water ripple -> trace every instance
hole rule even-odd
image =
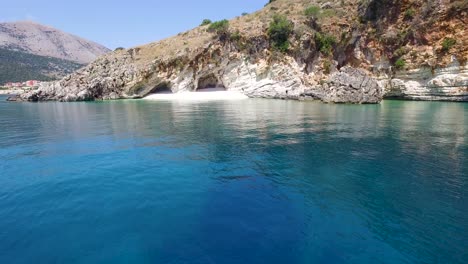
[[[0,102],[0,254],[0,263],[30,263],[36,261],[47,263],[380,263],[468,263],[465,246],[468,242],[467,188],[468,178],[468,104],[460,104],[388,101],[380,105],[353,106],[270,100],[243,100],[226,102],[173,102],[129,101],[94,103],[51,103],[37,104]]]

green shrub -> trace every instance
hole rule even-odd
[[[446,52],[450,50],[456,43],[456,40],[452,38],[445,38],[442,42],[442,51]]]
[[[406,61],[404,59],[400,58],[395,62],[395,67],[398,69],[403,69],[406,65]]]
[[[214,22],[209,25],[208,30],[210,32],[214,32],[218,34],[219,35],[223,34],[227,34],[229,30],[229,21],[225,19],[223,20]]]
[[[271,43],[272,43],[273,47],[283,52],[287,51],[289,47],[289,37],[293,32],[294,27],[293,23],[283,16],[279,15],[275,15],[273,18],[273,21],[271,21],[267,32]]]
[[[311,6],[307,8],[306,8],[304,12],[305,15],[310,18],[318,18],[320,14],[321,10],[320,7],[316,6]]]
[[[116,48],[114,51],[118,51],[125,50],[125,48],[121,47]]]
[[[230,35],[230,40],[233,41],[239,41],[241,38],[242,37],[240,32],[238,31],[235,32],[231,34]]]
[[[245,16],[249,14],[250,13],[244,12],[240,15]]]
[[[203,26],[211,24],[213,22],[209,19],[204,19],[201,24],[200,26]]]
[[[416,12],[415,9],[411,8],[410,8],[406,10],[404,14],[404,18],[408,20],[412,19],[413,18],[414,18]]]
[[[327,55],[331,55],[332,53],[333,46],[337,43],[336,39],[331,35],[324,33],[323,34],[318,32],[315,35],[315,39],[316,45],[319,51]]]

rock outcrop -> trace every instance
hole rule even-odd
[[[292,99],[314,99],[330,103],[377,103],[386,97],[421,100],[443,100],[466,101],[466,90],[467,32],[463,22],[468,17],[463,3],[442,1],[440,5],[433,6],[413,0],[395,1],[368,0],[364,1],[344,0],[338,4],[333,1],[320,5],[318,1],[292,0],[278,0],[268,4],[262,11],[232,20],[228,29],[220,33],[202,26],[168,39],[127,50],[119,50],[106,55],[58,82],[46,83],[39,90],[20,95],[22,100],[33,101],[55,100],[66,101],[101,100],[128,98],[140,98],[159,91],[170,91],[174,93],[185,91],[194,91],[209,87],[221,87],[231,91],[238,91],[252,97]],[[289,17],[293,30],[288,31],[288,49],[280,51],[267,31],[276,12]],[[430,18],[440,34],[425,33],[418,22],[423,18]],[[389,8],[392,14],[376,15],[375,6]],[[305,8],[315,4],[315,14],[305,14]],[[429,8],[439,8],[437,13]],[[453,12],[459,16],[453,19]]]
[[[137,97],[139,95],[128,96],[123,88],[135,86],[138,81],[143,81],[143,73],[136,70],[132,62],[132,58],[130,54],[124,51],[120,51],[100,58],[93,63],[58,81],[41,83],[39,89],[28,92],[20,95],[21,100],[34,101],[61,101],[65,102],[76,101],[88,101],[100,99],[103,100]]]
[[[308,98],[319,99],[324,102],[341,103],[377,103],[381,101],[383,97],[383,92],[376,79],[368,75],[368,74],[361,70],[350,67],[344,67],[338,72],[333,73],[328,81],[311,89],[307,89],[303,94],[304,98]]]
[[[398,73],[392,78],[384,82],[386,97],[410,100],[437,101],[468,101],[468,67],[459,65],[457,61],[451,65],[444,68],[433,70],[430,68],[424,68]]]

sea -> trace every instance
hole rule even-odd
[[[385,101],[377,105],[346,105],[264,99],[183,101],[179,100],[134,100],[64,103],[10,103],[0,96],[0,264],[29,263],[283,263],[430,263],[459,264],[468,263],[468,103]]]

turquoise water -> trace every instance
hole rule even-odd
[[[328,105],[310,102],[263,100],[194,103],[127,101],[92,103],[8,103],[0,100],[0,263],[468,263],[468,104],[386,101],[381,105]]]

